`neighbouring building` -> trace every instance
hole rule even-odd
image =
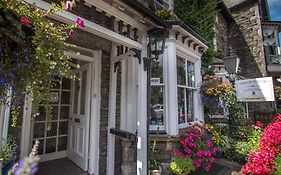
[[[24,157],[30,152],[34,139],[40,140],[39,154],[41,158],[41,162],[50,161],[61,158],[67,158],[71,160],[84,171],[97,175],[139,174],[143,175],[147,174],[147,85],[146,61],[142,58],[148,57],[148,31],[158,25],[169,29],[164,52],[152,65],[151,92],[152,113],[149,131],[153,139],[155,133],[161,133],[160,139],[165,142],[164,146],[169,146],[168,142],[171,137],[178,135],[180,129],[186,127],[196,119],[203,120],[203,108],[199,94],[200,84],[202,80],[201,73],[201,56],[208,48],[204,39],[185,24],[179,21],[173,21],[165,22],[154,14],[153,10],[165,7],[172,8],[173,0],[166,1],[118,0],[79,0],[71,12],[64,11],[51,16],[52,20],[64,23],[73,23],[78,17],[84,20],[85,28],[76,30],[76,36],[67,41],[73,45],[65,53],[81,66],[74,71],[80,80],[71,81],[57,76],[60,83],[51,90],[52,100],[52,111],[51,128],[47,127],[47,121],[44,108],[40,108],[40,115],[35,118],[31,117],[32,101],[26,101],[22,119],[17,127],[12,130],[20,139],[20,156]],[[42,9],[48,9],[50,3],[60,1],[42,0],[24,0]],[[8,107],[2,107],[1,119],[6,120],[9,116]],[[3,122],[6,129],[8,122]],[[171,144],[168,150],[172,151]]]
[[[218,5],[218,11],[215,22],[215,29],[216,33],[215,42],[215,48],[223,54],[225,59],[228,55],[230,49],[234,50],[240,60],[239,70],[237,75],[237,79],[246,79],[264,77],[270,76],[273,77],[274,84],[278,84],[277,78],[280,78],[281,73],[280,50],[280,44],[278,36],[280,29],[280,22],[276,21],[271,21],[269,13],[267,0],[226,0]],[[257,113],[274,113],[276,109],[275,103],[281,103],[277,100],[274,102],[249,102],[249,114],[252,118]],[[222,66],[220,73],[224,73],[224,66]],[[217,65],[215,69],[219,69]]]

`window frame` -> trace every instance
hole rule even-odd
[[[176,76],[178,81],[178,61],[179,59],[184,60],[184,68],[187,68],[189,62],[190,63],[193,65],[192,71],[190,71],[194,73],[192,75],[194,79],[192,85],[194,86],[190,86],[189,81],[189,70],[185,69],[185,77],[184,75],[185,81],[185,85],[182,85],[177,81],[176,87],[177,91],[177,96],[179,92],[178,93],[179,88],[183,89],[185,94],[184,101],[185,120],[185,122],[183,123],[177,123],[179,129],[185,128],[187,126],[191,123],[195,122],[195,116],[194,118],[195,113],[194,108],[194,101],[195,103],[194,96],[196,90],[197,92],[197,88],[195,87],[197,82],[195,76],[195,62],[191,61],[192,60],[188,58],[190,57],[184,57],[177,55],[176,56],[176,65],[177,65],[176,69],[177,74]],[[191,91],[192,95],[192,101],[191,112],[190,114],[186,111],[189,111],[188,107],[189,99],[185,98],[187,97],[187,91]],[[190,122],[188,122],[187,117],[187,115],[190,115],[194,119]],[[177,121],[179,121],[179,114],[177,114]],[[177,103],[178,104],[178,100]],[[178,105],[176,106],[178,107]],[[176,109],[178,110],[178,108]]]

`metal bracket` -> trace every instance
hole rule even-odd
[[[120,68],[121,64],[121,61],[118,61],[114,63],[114,73],[116,73],[116,72],[119,66]]]

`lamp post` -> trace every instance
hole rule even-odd
[[[153,60],[157,60],[159,55],[163,54],[164,50],[167,33],[167,29],[166,29],[162,27],[158,26],[151,29],[146,33],[148,33],[149,41],[147,48],[148,48],[147,58],[144,58],[144,68],[147,72],[147,172],[149,172],[149,156],[150,148],[149,133],[150,128],[151,108],[151,64]]]

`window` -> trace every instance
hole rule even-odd
[[[164,127],[165,123],[164,119],[165,114],[164,105],[165,107],[164,100],[165,102],[164,97],[164,89],[165,89],[163,77],[163,57],[158,57],[160,58],[156,61],[152,63],[151,82],[151,113],[150,128],[153,129],[158,129],[163,130],[166,128]]]
[[[178,106],[178,123],[181,128],[181,125],[186,123],[191,122],[194,120],[193,104],[193,96],[195,88],[194,64],[194,63],[182,58],[177,58],[177,86]]]

